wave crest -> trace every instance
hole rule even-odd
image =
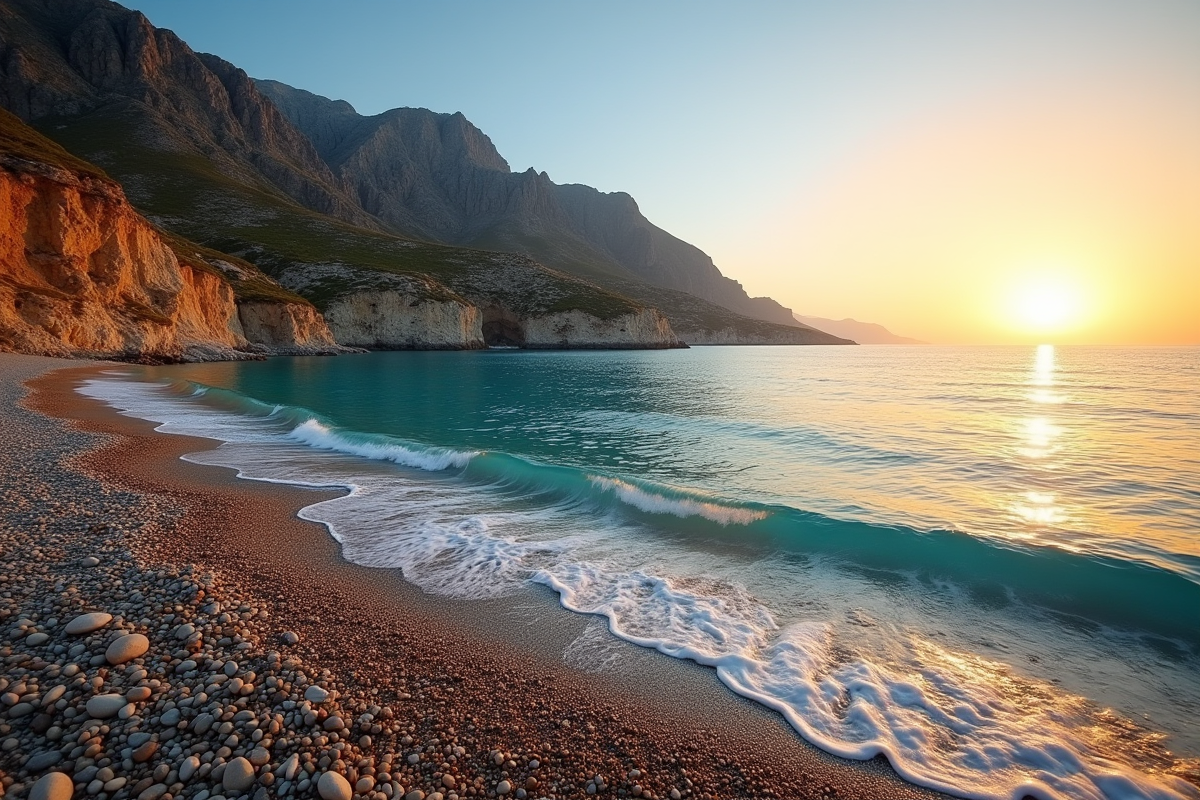
[[[762,510],[727,505],[685,496],[672,497],[645,490],[631,483],[618,479],[591,475],[588,480],[603,491],[610,492],[623,502],[647,513],[668,514],[683,518],[699,516],[722,525],[747,525],[766,518],[768,513]]]
[[[288,438],[314,448],[333,451],[375,460],[382,460],[427,471],[440,471],[448,469],[465,467],[477,453],[438,448],[418,448],[388,437],[379,435],[358,437],[341,433],[315,419],[309,419],[299,425],[288,434]]]

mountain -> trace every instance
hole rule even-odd
[[[196,53],[171,32],[154,28],[144,16],[105,0],[3,0],[0,4],[0,104],[75,155],[97,165],[123,186],[125,197],[158,228],[220,253],[310,301],[323,315],[338,343],[366,347],[476,347],[505,342],[530,347],[672,347],[684,340],[699,343],[846,343],[840,339],[795,323],[787,326],[750,318],[692,294],[655,285],[612,260],[604,260],[584,239],[558,236],[572,217],[545,176],[512,175],[483,135],[460,115],[433,115],[446,130],[437,136],[412,134],[404,125],[429,125],[429,113],[392,115],[387,126],[365,127],[354,110],[325,101],[311,104],[328,124],[307,121],[308,134],[293,123],[299,101],[287,113],[239,69],[214,56]],[[544,227],[553,253],[575,254],[548,265],[524,254],[535,248],[500,248],[488,242],[512,235],[507,208],[535,209],[546,203],[545,212],[523,214],[531,237]],[[439,195],[413,183],[410,203],[401,207],[390,199],[400,185],[392,173],[430,179],[441,192],[450,173],[462,175],[461,196],[475,199],[438,210],[428,206]],[[413,171],[383,157],[388,136],[402,142],[413,161],[432,166]],[[504,211],[481,227],[449,212],[494,207]],[[374,190],[367,175],[369,163],[378,173]],[[369,139],[382,149],[356,145]]]
[[[238,359],[265,353],[331,353],[341,351],[315,308],[245,263],[158,230],[129,206],[120,186],[94,165],[76,158],[5,111],[0,109],[0,205],[6,212],[0,220],[0,350],[63,356],[86,356],[160,361]]]
[[[347,194],[306,137],[298,131],[260,94],[245,72],[216,57],[195,53],[171,31],[153,27],[143,15],[113,3],[90,0],[8,0],[0,6],[0,104],[24,120],[78,116],[103,107],[111,112],[120,109],[140,119],[138,137],[162,151],[183,157],[202,156],[221,172],[275,192],[281,192],[305,206],[366,227],[379,226]]]
[[[419,108],[397,108],[372,116],[360,116],[348,102],[330,99],[274,81],[258,79],[257,86],[311,140],[326,163],[358,197],[362,207],[401,233],[440,242],[527,254],[549,265],[599,281],[626,280],[685,292],[749,317],[785,325],[795,325],[790,311],[769,298],[750,298],[739,283],[722,275],[707,254],[648,222],[631,196],[623,192],[604,193],[583,185],[557,185],[543,172],[514,173],[488,137],[461,114],[442,114]]]
[[[927,342],[894,334],[883,326],[875,323],[860,322],[850,318],[835,320],[795,314],[796,321],[845,339],[850,339],[860,344],[928,344]]]

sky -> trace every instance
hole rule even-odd
[[[157,25],[174,30],[196,50],[218,54],[249,72],[352,103],[363,115],[405,105],[464,114],[489,136],[514,169],[546,171],[554,181],[631,193],[650,221],[709,253],[723,273],[803,314],[879,322],[900,334],[942,343],[1200,344],[1200,3],[1195,0],[879,0],[760,2],[589,2],[341,0],[335,5],[304,0],[126,0]]]

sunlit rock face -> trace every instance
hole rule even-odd
[[[248,344],[239,321],[232,287],[219,276],[184,265],[148,223],[128,205],[118,185],[46,165],[0,155],[0,345],[0,349],[59,356],[148,357],[171,360],[238,359]]]

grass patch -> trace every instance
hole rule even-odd
[[[72,154],[57,143],[32,128],[6,109],[0,108],[0,153],[12,155],[22,159],[49,164],[72,172],[78,175],[107,181],[112,180],[100,168]]]

